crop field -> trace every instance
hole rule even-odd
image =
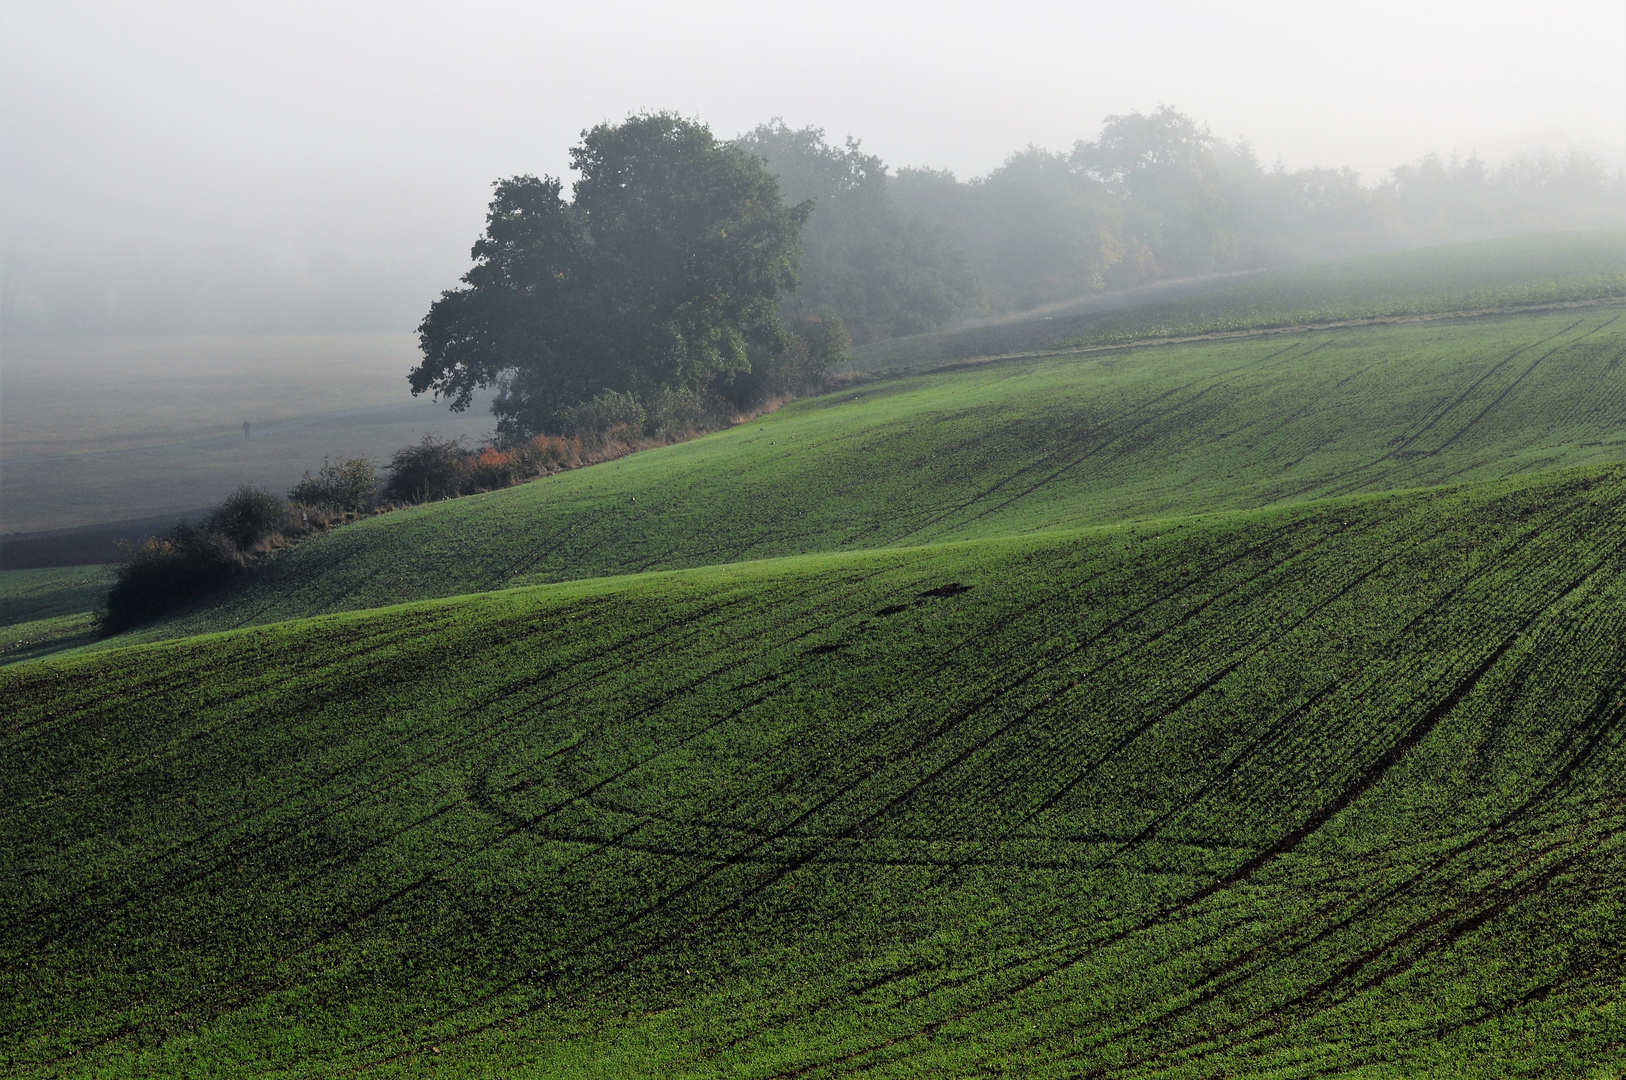
[[[957,360],[1151,339],[1232,333],[1355,320],[1425,316],[1451,312],[1596,300],[1626,296],[1626,229],[1490,240],[1335,260],[1300,269],[1251,275],[1239,281],[1193,282],[1169,297],[1123,307],[1096,301],[995,325],[949,330],[880,342],[858,350],[856,368],[864,370],[931,366]]]
[[[0,670],[2,1059],[11,1076],[233,1075],[237,1073],[531,1076],[1576,1076],[1615,1075],[1626,1056],[1626,468],[1606,465],[1528,478],[1149,522],[565,583],[252,628]]]
[[[1005,362],[876,383],[801,402],[740,428],[498,492],[374,518],[301,545],[246,590],[217,606],[135,635],[150,638],[525,584],[836,550],[909,545],[1257,507],[1358,493],[1511,476],[1626,457],[1626,321],[1619,306],[1595,310],[1337,330],[1266,339]]]
[[[0,666],[90,643],[94,638],[96,620],[113,577],[114,566],[96,565],[49,569],[0,571]]]
[[[1157,303],[980,332],[1078,337],[1070,351],[990,360],[986,338],[927,335],[906,346],[937,357],[979,339],[977,362],[864,381],[718,433],[500,491],[379,515],[298,542],[207,603],[103,641],[91,631],[112,567],[0,571],[0,1076],[377,1076],[795,1078],[997,1076],[1156,1079],[1626,1076],[1626,316],[1626,233],[1612,232],[1458,245],[1170,291]],[[1577,306],[1106,347],[1119,339],[1557,301]]]

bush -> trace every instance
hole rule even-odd
[[[387,467],[391,475],[385,486],[386,493],[399,501],[410,503],[422,503],[460,495],[473,475],[472,455],[463,448],[461,439],[441,440],[426,432],[419,442],[396,451]]]
[[[240,551],[248,551],[260,543],[280,533],[285,519],[286,508],[282,499],[264,489],[244,484],[231,493],[211,514],[205,526],[206,530],[224,536]]]
[[[582,447],[579,439],[544,435],[538,435],[515,447],[511,451],[520,463],[526,475],[552,471],[556,468],[574,467],[580,464]]]
[[[631,393],[604,391],[590,400],[560,410],[556,416],[556,425],[563,434],[591,440],[601,440],[613,432],[642,431],[647,420],[645,409]]]
[[[486,447],[471,456],[468,483],[474,492],[489,491],[516,485],[523,477],[524,469],[516,454],[493,447]]]
[[[225,585],[246,567],[241,551],[231,538],[212,529],[197,529],[183,523],[161,537],[152,537],[126,549],[126,554],[107,599],[101,627],[105,633],[112,633],[147,620]]]
[[[645,419],[643,425],[644,433],[651,437],[661,437],[681,434],[693,431],[699,427],[706,410],[701,397],[692,390],[685,388],[677,390],[659,390],[649,396],[644,404]]]
[[[330,512],[359,512],[368,509],[374,502],[377,489],[377,483],[374,463],[366,458],[347,459],[335,465],[324,457],[324,464],[315,477],[307,470],[301,480],[288,494],[289,501],[298,505]]]

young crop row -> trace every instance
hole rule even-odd
[[[1166,284],[1122,294],[1108,294],[1023,319],[879,341],[858,349],[855,367],[868,371],[920,369],[956,361],[1153,340],[1250,333],[1296,327],[1547,305],[1584,303],[1626,296],[1626,237],[1619,229],[1492,240],[1335,260],[1294,270]]]
[[[509,490],[389,515],[303,545],[223,603],[146,633],[163,636],[577,577],[709,565],[773,556],[906,545],[1257,507],[1343,494],[1487,479],[1616,460],[1626,405],[1626,325],[1615,310],[1525,318],[1354,330],[1200,348],[1135,350],[1109,356],[1030,361],[878,384],[794,405],[742,428]]]
[[[770,1075],[1029,1073],[1143,1076],[1304,1073],[1372,1061],[1487,1076],[1510,1062],[1576,1076],[1618,1052],[1626,757],[1626,472],[1607,468],[1508,485],[1393,495],[1236,516],[568,584],[285,624],[0,672],[3,843],[14,858],[0,898],[6,1065],[19,1075],[422,1067],[523,1075],[571,1071]]]

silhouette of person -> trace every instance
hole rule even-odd
[[[246,440],[250,438],[250,423],[246,419],[243,423],[243,433]]]

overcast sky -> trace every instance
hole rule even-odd
[[[1028,142],[1061,149],[1097,133],[1103,115],[1172,104],[1228,138],[1247,137],[1265,162],[1354,166],[1367,181],[1432,149],[1499,159],[1523,149],[1576,147],[1626,162],[1626,5],[1619,0],[1552,2],[1178,3],[711,3],[230,3],[100,3],[81,0],[6,0],[0,5],[1,209],[8,286],[63,266],[184,266],[251,283],[268,275],[376,295],[360,322],[403,327],[464,269],[492,178],[523,172],[566,172],[567,150],[584,126],[640,109],[677,109],[730,136],[772,116],[856,136],[891,165],[948,167],[963,177],[985,173]]]

